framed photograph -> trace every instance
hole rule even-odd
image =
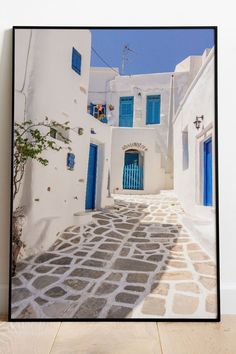
[[[98,28],[76,27],[13,27],[13,78],[12,187],[9,321],[81,321],[85,320],[124,321],[138,320],[163,321],[220,321],[219,274],[217,116],[217,27],[102,27]]]

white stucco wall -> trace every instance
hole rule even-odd
[[[41,121],[48,117],[49,121],[55,121],[61,123],[69,120],[71,129],[68,135],[72,142],[70,146],[75,156],[75,167],[73,171],[68,170],[66,166],[67,149],[61,142],[56,140],[63,148],[61,152],[47,151],[43,156],[49,160],[49,165],[45,167],[34,161],[29,161],[26,170],[25,179],[21,191],[13,206],[24,205],[26,209],[27,222],[24,228],[22,239],[26,244],[25,254],[29,254],[48,247],[55,241],[56,234],[69,224],[73,225],[77,223],[77,218],[74,214],[85,210],[85,204],[88,158],[90,141],[98,145],[98,161],[96,207],[105,206],[108,193],[107,188],[108,171],[110,162],[111,128],[105,124],[101,123],[87,113],[87,97],[89,78],[90,52],[91,34],[86,30],[32,30],[32,36],[29,30],[16,30],[16,53],[15,58],[17,65],[16,79],[15,114],[16,119],[22,120],[24,113],[24,106],[22,96],[26,98],[26,118],[35,121]],[[82,57],[81,75],[77,74],[71,67],[72,46],[76,48],[80,53]],[[19,92],[25,79],[24,94]],[[83,136],[77,133],[79,127],[83,129]],[[26,66],[27,62],[26,79],[22,72]],[[30,48],[27,61],[27,55],[29,42]],[[95,134],[91,134],[91,129],[95,130]]]
[[[188,87],[195,76],[202,60],[201,55],[188,58],[178,65],[175,72],[164,73],[144,74],[125,76],[119,75],[109,68],[104,68],[94,67],[90,68],[89,92],[88,97],[88,104],[93,103],[107,104],[107,112],[108,124],[114,126],[119,126],[119,115],[120,97],[125,96],[134,96],[133,119],[133,127],[148,127],[156,129],[156,138],[162,154],[162,162],[166,159],[168,154],[172,149],[172,126],[170,123],[172,116],[177,109]],[[148,95],[161,95],[160,116],[160,124],[146,125],[146,104]],[[108,107],[110,104],[114,106],[114,110],[110,111]],[[173,98],[171,94],[173,88]],[[162,163],[162,168],[166,165]]]
[[[109,102],[107,102],[109,93],[109,82],[115,78],[118,74],[118,68],[114,68],[114,71],[110,68],[102,67],[91,67],[90,70],[89,88],[88,91],[88,104],[92,103],[95,104],[104,104],[108,103],[109,105]]]
[[[212,136],[213,146],[212,145],[213,159],[213,166],[215,166],[214,145],[214,122],[215,118],[214,105],[214,50],[213,48],[207,60],[203,64],[197,76],[188,90],[183,100],[178,109],[174,122],[174,185],[175,190],[185,209],[190,214],[194,216],[201,216],[208,219],[214,219],[214,200],[215,196],[213,193],[213,207],[207,207],[203,206],[203,180],[202,157],[202,143],[208,137]],[[182,132],[188,128],[189,152],[189,167],[184,170],[182,164],[183,157]],[[193,123],[197,116],[204,115],[204,119],[200,129],[198,131]],[[214,174],[213,177],[213,191],[215,190],[214,181]]]
[[[114,193],[137,194],[146,194],[157,193],[162,189],[166,189],[167,178],[164,170],[161,166],[161,154],[157,142],[155,129],[147,128],[126,128],[112,127],[112,147],[111,180],[111,191]],[[144,175],[143,174],[144,190],[129,190],[123,189],[123,179],[124,157],[125,151],[129,149],[124,145],[136,143],[143,145],[147,150],[137,148],[137,150],[143,151],[144,157],[143,167]],[[131,148],[136,149],[136,146],[131,146]]]

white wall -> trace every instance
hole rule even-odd
[[[119,126],[119,121],[120,97],[125,96],[134,96],[133,113],[133,128],[143,127],[155,129],[153,136],[156,142],[156,151],[161,155],[161,164],[158,165],[158,168],[168,168],[168,172],[172,174],[172,124],[169,123],[172,119],[172,106],[178,105],[188,87],[190,74],[189,72],[190,68],[186,68],[186,72],[175,72],[175,87],[173,87],[173,73],[165,73],[145,74],[126,76],[117,75],[109,68],[92,68],[91,71],[89,89],[89,102],[107,104],[107,112],[108,124],[114,126]],[[147,95],[160,95],[160,124],[146,125],[147,99]],[[117,181],[118,175],[120,180],[120,172],[115,165],[112,176],[112,185],[116,185],[117,189],[122,183]],[[132,142],[135,138],[136,130],[127,129],[125,132],[126,143]],[[157,182],[156,188],[151,184],[150,188],[146,190],[160,190],[160,185],[164,188],[166,182]],[[110,111],[108,107],[111,103],[115,109]],[[162,171],[159,172],[158,180],[162,180],[161,175]],[[169,185],[172,189],[173,182],[169,179]],[[114,173],[114,170],[118,172],[116,177]],[[175,98],[173,98],[172,91],[174,91]],[[150,174],[150,171],[145,172]]]
[[[108,104],[112,102],[107,102],[109,95],[108,90],[109,92],[109,82],[115,78],[118,74],[118,68],[114,68],[117,72],[117,73],[110,68],[102,67],[91,67],[90,70],[89,86],[88,95],[88,104],[92,103],[95,104]]]
[[[213,206],[204,206],[204,142],[212,137],[212,163],[215,167],[215,138],[214,127],[215,117],[214,94],[214,49],[212,49],[207,58],[203,63],[197,75],[188,89],[186,94],[177,111],[174,121],[173,131],[174,141],[174,189],[184,208],[187,213],[183,220],[186,227],[188,227],[196,238],[215,260],[216,242],[216,237],[215,190],[215,170],[213,167],[213,174],[212,178],[213,182]],[[198,131],[193,122],[201,115],[205,116]],[[182,133],[188,134],[188,148],[183,146]],[[188,166],[183,164],[184,158],[183,153],[183,149],[188,150]]]
[[[219,155],[220,177],[220,240],[221,262],[221,297],[223,313],[236,313],[236,274],[234,270],[236,266],[235,251],[236,247],[235,228],[235,220],[236,208],[235,204],[236,186],[236,166],[229,157],[236,148],[235,131],[236,123],[232,116],[234,111],[235,93],[234,77],[236,58],[235,34],[236,30],[234,1],[227,1],[227,11],[224,3],[199,0],[197,5],[192,12],[192,4],[187,0],[159,2],[153,0],[147,1],[135,9],[135,16],[130,16],[134,11],[133,3],[120,0],[120,8],[124,7],[128,10],[122,13],[122,18],[117,16],[117,11],[110,11],[110,2],[102,0],[93,3],[93,11],[90,2],[79,2],[74,0],[70,1],[70,6],[62,0],[55,0],[49,1],[43,0],[35,2],[28,0],[17,1],[11,0],[6,2],[1,1],[0,42],[0,116],[1,123],[0,136],[1,151],[0,158],[0,229],[0,313],[7,313],[8,279],[9,238],[10,153],[11,131],[11,34],[9,30],[14,24],[28,25],[73,26],[107,26],[113,25],[122,26],[128,25],[133,26],[167,26],[200,25],[204,26],[209,23],[219,26],[219,66],[218,70],[219,80]]]
[[[164,170],[161,167],[161,156],[159,147],[157,145],[156,138],[157,138],[155,129],[149,128],[126,128],[112,127],[112,139],[111,172],[111,191],[114,193],[139,194],[153,194],[157,193],[162,189],[166,189],[166,178]],[[143,151],[144,158],[143,165],[143,190],[123,190],[123,178],[124,156],[126,150],[125,145],[135,143],[141,144],[144,147],[139,151]],[[130,148],[136,148],[135,146]]]
[[[55,121],[61,123],[68,121],[71,128],[69,135],[71,142],[70,146],[75,156],[75,167],[73,171],[67,170],[66,163],[68,150],[65,144],[55,139],[54,141],[64,148],[60,152],[46,151],[43,156],[49,160],[49,164],[45,167],[34,161],[29,161],[26,167],[25,179],[18,197],[14,202],[14,209],[18,206],[25,206],[26,216],[26,224],[23,229],[22,240],[26,245],[24,250],[23,257],[47,248],[55,241],[57,234],[67,226],[78,224],[78,219],[74,214],[85,210],[85,205],[88,159],[90,141],[99,145],[98,154],[97,192],[96,207],[106,206],[108,172],[110,160],[111,128],[99,122],[87,113],[87,97],[89,77],[91,37],[89,30],[49,30],[27,30],[16,30],[16,43],[15,60],[17,64],[16,71],[15,91],[17,95],[15,99],[15,114],[16,120],[22,121],[24,117],[24,107],[22,103],[26,96],[26,119],[36,122],[41,121],[48,117],[49,121]],[[82,57],[81,76],[71,69],[72,46],[78,50]],[[85,129],[83,135],[77,135],[78,127]],[[92,127],[96,134],[91,134]]]
[[[202,216],[207,218],[214,217],[211,208],[203,206],[203,171],[201,167],[202,163],[202,142],[211,136],[214,144],[214,123],[215,118],[214,105],[214,50],[212,50],[207,61],[203,66],[187,92],[182,104],[180,106],[174,119],[174,125],[173,129],[174,133],[174,188],[184,207],[189,213],[195,216]],[[189,167],[185,170],[182,164],[183,156],[182,133],[187,127],[188,133],[189,159]],[[198,131],[193,123],[196,119],[196,116],[204,115],[204,119]],[[215,165],[214,146],[212,147],[213,155],[213,166]],[[214,204],[215,194],[213,194],[213,206]],[[215,186],[213,182],[213,191],[215,190]]]

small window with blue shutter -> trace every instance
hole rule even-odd
[[[81,75],[81,55],[73,46],[72,51],[72,68],[77,74]]]

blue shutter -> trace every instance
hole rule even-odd
[[[147,96],[146,111],[146,124],[160,124],[160,95],[154,95],[150,96]]]
[[[104,115],[106,116],[106,104],[103,104],[102,106],[104,111]]]
[[[93,115],[94,104],[92,103],[90,103],[90,115]]]
[[[119,123],[119,126],[122,127],[132,127],[133,125],[133,103],[134,101],[133,96],[130,96],[126,97],[120,97]]]
[[[78,73],[80,76],[81,72],[81,55],[73,46],[72,51],[72,69]]]

